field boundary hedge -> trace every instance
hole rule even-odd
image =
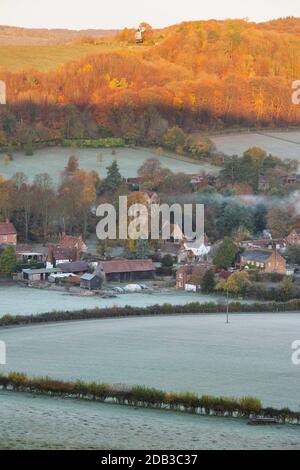
[[[245,418],[257,417],[268,418],[274,418],[281,423],[300,424],[300,412],[295,412],[287,408],[282,409],[268,408],[263,407],[261,401],[256,398],[250,397],[237,398],[215,397],[208,395],[201,396],[190,392],[167,392],[153,388],[148,388],[144,386],[117,386],[103,383],[76,381],[65,381],[53,379],[46,377],[29,377],[24,373],[12,372],[7,375],[0,374],[0,386],[2,390],[45,395],[53,397],[60,397],[86,400],[145,408],[175,411],[210,416]]]
[[[0,318],[0,327],[37,324],[52,322],[58,322],[99,319],[112,318],[155,316],[191,314],[211,314],[226,313],[228,307],[224,304],[218,304],[213,302],[202,304],[198,302],[194,302],[182,305],[173,305],[169,304],[159,305],[152,305],[145,308],[128,306],[120,307],[85,309],[69,311],[55,311],[34,315],[12,315],[8,314]],[[233,302],[229,304],[229,313],[265,313],[300,312],[300,300],[293,300],[285,303],[278,303],[274,302],[266,303],[247,303]]]

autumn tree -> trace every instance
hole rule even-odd
[[[178,149],[184,149],[187,141],[187,137],[184,131],[180,128],[176,126],[177,127],[170,128],[165,134],[163,138],[163,143],[165,147],[173,151],[178,151]]]
[[[53,183],[51,178],[49,174],[45,173],[40,174],[36,175],[33,185],[34,199],[34,210],[36,217],[40,219],[40,224],[42,229],[43,239],[45,242],[48,237],[48,230],[52,214],[53,214],[55,199],[55,193],[53,187]]]
[[[246,291],[251,288],[252,284],[248,273],[244,271],[240,272],[233,273],[227,280],[222,280],[216,285],[216,289],[236,295],[244,295],[248,292]]]
[[[165,178],[171,174],[170,170],[162,168],[161,164],[158,159],[152,158],[145,161],[142,166],[138,170],[138,176],[144,180],[144,185],[149,189],[153,190],[159,187],[159,186],[165,179]]]
[[[183,173],[169,173],[162,182],[161,181],[157,189],[160,192],[168,194],[187,194],[192,192],[191,177]]]
[[[74,173],[79,169],[79,165],[78,158],[74,156],[71,156],[68,161],[67,165],[65,168],[65,173],[69,174],[73,174]]]
[[[291,225],[291,218],[287,210],[280,207],[273,207],[268,211],[267,216],[267,227],[272,234],[273,238],[282,238],[288,235],[290,231]]]
[[[96,199],[96,186],[97,182],[94,173],[89,173],[82,170],[77,170],[76,172],[68,177],[65,177],[59,189],[59,198],[58,200],[64,228],[65,231],[73,232],[75,228],[81,229],[85,238],[87,232],[88,222],[91,216],[91,207]]]

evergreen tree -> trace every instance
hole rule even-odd
[[[0,272],[9,274],[13,272],[15,272],[17,263],[16,253],[14,248],[11,246],[7,246],[4,250],[0,256]]]
[[[140,238],[140,239],[137,240],[136,249],[136,258],[139,259],[147,259],[149,255],[149,245],[148,240]]]
[[[208,294],[214,292],[215,286],[215,275],[213,271],[212,270],[208,270],[204,275],[201,282],[201,291]]]
[[[123,179],[120,173],[117,161],[113,161],[113,163],[108,167],[107,168],[107,176],[105,180],[104,181],[104,192],[105,192],[111,195],[115,193],[123,182]]]

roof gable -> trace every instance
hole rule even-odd
[[[249,262],[258,262],[263,263],[267,262],[267,260],[271,258],[273,254],[274,253],[270,251],[254,250],[248,250],[250,251],[246,251],[241,255],[243,259]]]
[[[7,222],[5,223],[0,223],[0,235],[4,236],[11,235],[17,235],[16,229],[12,223]]]

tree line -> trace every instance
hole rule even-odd
[[[154,33],[153,45],[136,51],[129,48],[121,50],[107,50],[64,65],[57,69],[46,72],[35,70],[26,70],[18,72],[2,72],[1,77],[7,84],[8,105],[0,114],[0,142],[25,142],[32,136],[36,141],[69,138],[79,138],[122,137],[129,141],[152,145],[158,143],[164,130],[170,127],[178,126],[185,130],[220,128],[236,125],[249,127],[299,125],[300,107],[291,103],[291,83],[300,78],[300,58],[299,19],[286,20],[287,30],[281,27],[283,23],[257,24],[241,20],[188,22]],[[123,37],[116,36],[112,43],[130,44],[130,38],[125,33]]]

